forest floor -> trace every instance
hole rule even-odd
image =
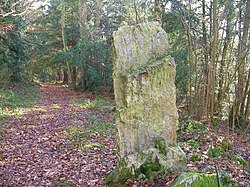
[[[23,110],[23,114],[17,118],[10,119],[3,125],[4,131],[0,145],[0,186],[15,186],[19,187],[28,186],[103,186],[104,176],[113,168],[116,163],[115,148],[115,132],[112,120],[113,112],[108,108],[109,103],[100,98],[100,99],[91,100],[92,94],[84,95],[58,85],[53,85],[45,84],[42,88],[40,99],[35,104],[34,108],[27,108]]]
[[[87,187],[104,186],[104,179],[108,172],[114,168],[117,162],[116,151],[116,129],[114,122],[113,101],[88,93],[83,94],[78,92],[74,92],[68,88],[53,84],[43,84],[38,99],[34,104],[27,106],[19,107],[18,110],[5,109],[5,113],[0,110],[0,155],[0,186],[80,186]],[[244,136],[239,136],[235,133],[228,134],[224,126],[214,130],[203,125],[197,122],[189,121],[181,123],[182,126],[179,132],[180,145],[187,155],[189,170],[197,170],[206,173],[211,173],[215,172],[215,164],[219,171],[223,171],[224,179],[230,180],[234,185],[243,186],[250,186],[250,175],[249,171],[250,153],[250,141],[249,134],[244,134]],[[178,175],[171,172],[171,174],[159,176],[159,178],[153,181],[145,179],[135,179],[127,181],[126,186],[132,186],[136,187],[143,186],[170,186]],[[7,117],[7,114],[12,117]]]

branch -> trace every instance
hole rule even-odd
[[[25,7],[27,7],[24,11],[20,13],[16,13],[15,7],[21,3],[24,3],[24,0],[21,0],[11,5],[11,11],[7,13],[4,13],[0,14],[0,17],[15,16],[13,17],[17,16],[21,16],[27,12],[29,9],[30,11],[30,6],[35,2],[38,0],[34,0],[26,4],[25,3]]]

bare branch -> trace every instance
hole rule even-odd
[[[16,13],[16,6],[20,5],[21,3],[25,3],[25,0],[21,0],[19,1],[18,1],[11,5],[11,9],[10,12],[6,13],[4,13],[0,14],[0,17],[15,16],[13,17],[17,16],[21,16],[25,14],[29,9],[30,11],[30,7],[33,3],[38,1],[39,0],[34,0],[30,2],[28,2],[22,6],[27,7],[25,10],[20,13]]]

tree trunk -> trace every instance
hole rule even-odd
[[[77,68],[78,67],[74,66],[72,72],[73,70],[72,75],[72,86],[74,90],[76,90],[76,86],[77,76]]]
[[[225,75],[226,57],[228,53],[228,48],[230,41],[231,37],[232,25],[232,18],[231,14],[233,11],[233,7],[231,3],[229,3],[228,6],[229,8],[226,23],[226,36],[224,42],[224,44],[222,52],[221,63],[218,78],[219,76],[219,85],[217,99],[217,110],[220,115],[221,111],[224,92],[225,91],[224,89]]]
[[[245,89],[247,90],[248,89],[247,95],[246,96],[247,98],[245,110],[245,113],[244,113],[246,121],[249,119],[249,115],[250,101],[250,88],[249,84],[250,78],[250,68],[249,70],[248,79],[248,83]],[[249,124],[250,126],[250,123],[248,120]]]
[[[101,8],[101,0],[96,0],[96,24],[95,22],[96,26],[96,35],[99,36],[100,36],[101,32],[100,34],[101,28],[100,22]]]
[[[206,11],[205,6],[206,8],[205,0],[202,0],[202,27],[203,43],[204,51],[203,49],[204,57],[204,67],[203,71],[204,77],[205,80],[203,81],[205,82],[204,89],[204,100],[201,102],[205,103],[203,105],[203,116],[205,113],[206,115],[208,111],[207,110],[206,104],[207,99],[209,96],[207,95],[208,91],[207,93],[208,86],[207,88],[208,82],[208,67],[209,63],[208,56],[208,49],[207,38],[206,21],[205,22],[206,16]],[[207,118],[207,115],[206,116]]]
[[[65,31],[65,19],[66,17],[65,10],[66,12],[65,7],[65,1],[63,0],[61,1],[62,5],[61,18],[61,33],[63,45],[63,51],[66,52],[67,52],[68,48],[67,45],[67,41]],[[70,75],[71,78],[72,76],[70,68],[69,62],[66,58],[64,61],[67,68],[68,73],[66,74]]]
[[[250,69],[249,67],[248,73],[248,77],[247,82],[245,87],[244,98],[244,103],[242,104],[241,113],[241,114],[245,115],[245,122],[247,121],[249,113],[249,104],[250,100],[249,96],[250,98],[249,92],[250,94]],[[246,101],[246,105],[245,107],[245,103]]]
[[[87,40],[88,35],[87,28],[87,7],[86,0],[79,0],[79,11],[80,17],[79,21],[80,29],[80,35],[82,42],[86,42]],[[87,62],[82,62],[81,72],[82,74],[82,88],[84,92],[87,88],[87,69],[88,67]],[[82,58],[81,55],[80,53],[80,58]]]
[[[244,115],[244,109],[245,97],[244,93],[247,93],[247,91],[248,90],[244,91],[245,79],[245,70],[246,64],[245,60],[248,52],[248,47],[247,47],[249,31],[250,15],[250,0],[248,0],[247,3],[246,7],[244,23],[243,28],[243,33],[239,57],[239,68],[238,72],[239,76],[238,81],[238,95],[237,93],[238,98],[236,98],[239,102],[239,113],[240,115]]]
[[[239,35],[240,38],[239,43],[239,51],[238,70],[238,83],[236,89],[236,97],[231,111],[229,116],[232,127],[236,126],[235,121],[236,120],[240,126],[239,122],[243,122],[242,121],[241,119],[246,120],[246,117],[244,111],[245,106],[244,105],[246,97],[244,97],[244,93],[246,93],[249,91],[244,91],[245,83],[245,69],[246,65],[245,60],[248,52],[247,45],[249,32],[250,14],[250,1],[248,0],[247,1],[247,2],[244,20],[243,25],[243,30],[242,39]]]
[[[68,77],[68,73],[67,69],[64,69],[63,74],[64,75],[63,78],[63,84],[68,84],[69,82]]]
[[[211,70],[211,88],[210,95],[211,99],[210,108],[210,117],[212,124],[214,121],[214,114],[215,96],[215,82],[216,64],[216,60],[218,36],[218,31],[217,14],[217,6],[218,0],[213,0],[213,39],[212,48],[211,61],[212,65]]]

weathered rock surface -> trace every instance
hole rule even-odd
[[[178,127],[178,115],[176,105],[176,97],[174,81],[175,79],[175,65],[173,59],[167,55],[168,45],[167,35],[157,22],[151,22],[153,23],[141,24],[134,26],[126,26],[119,29],[113,35],[114,40],[113,47],[114,73],[114,84],[115,98],[118,112],[116,122],[118,129],[118,142],[120,162],[115,171],[107,177],[107,181],[118,182],[124,183],[129,177],[138,175],[142,173],[149,178],[154,178],[159,172],[163,172],[167,170],[182,170],[185,166],[185,155],[179,147],[174,146],[176,139],[176,131]]]
[[[208,174],[193,172],[184,172],[179,176],[177,180],[173,186],[174,187],[216,187],[218,186],[216,174]]]

